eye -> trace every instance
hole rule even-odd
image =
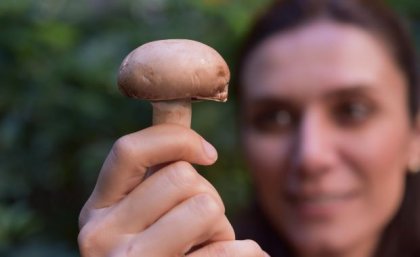
[[[283,133],[289,130],[293,127],[294,119],[292,112],[286,109],[280,108],[275,108],[271,109],[267,109],[261,110],[255,113],[252,120],[252,124],[254,128],[258,131],[262,133]]]
[[[360,100],[346,100],[334,106],[334,115],[338,122],[343,125],[358,125],[366,121],[371,117],[374,112],[374,108],[372,104],[366,101]]]

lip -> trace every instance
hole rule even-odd
[[[352,191],[347,191],[345,192],[315,192],[310,194],[306,193],[295,193],[287,194],[286,198],[288,202],[297,216],[302,220],[312,221],[317,220],[323,220],[334,217],[341,212],[346,210],[346,206],[349,206],[356,199],[358,194]]]

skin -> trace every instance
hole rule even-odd
[[[83,257],[122,257],[141,256],[160,257],[177,256],[200,257],[236,256],[241,257],[262,257],[267,256],[256,243],[250,240],[236,241],[233,230],[224,213],[224,205],[214,187],[200,175],[190,164],[210,165],[217,160],[217,151],[199,135],[190,129],[179,125],[164,124],[151,127],[135,133],[127,135],[117,140],[104,163],[94,190],[82,210],[79,219],[80,232],[78,239],[80,251]],[[147,167],[153,167],[156,172],[145,179]]]
[[[242,139],[246,157],[253,176],[260,203],[269,220],[280,235],[287,239],[298,256],[318,256],[363,257],[372,256],[382,231],[398,210],[403,196],[407,166],[419,157],[419,125],[411,122],[408,114],[407,89],[405,78],[387,48],[379,38],[360,28],[324,20],[318,20],[281,34],[271,36],[258,45],[249,56],[243,72]]]
[[[275,229],[287,239],[294,248],[298,256],[349,257],[370,256],[384,227],[396,212],[401,202],[407,165],[416,164],[420,152],[419,125],[410,123],[408,116],[405,80],[386,48],[377,38],[357,28],[321,21],[266,39],[250,56],[244,72],[242,140],[247,158],[264,211]],[[242,257],[260,257],[267,256],[257,243],[249,240],[236,242],[233,230],[224,213],[224,206],[216,190],[190,164],[210,165],[217,160],[217,151],[191,129],[176,125],[162,124],[128,135],[117,140],[105,161],[94,190],[80,213],[79,247],[82,257],[180,256],[199,257],[237,256]],[[158,171],[145,179],[147,167]]]

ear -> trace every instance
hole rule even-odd
[[[410,145],[410,149],[408,163],[408,171],[411,173],[416,173],[420,172],[420,114],[417,114],[413,125]]]

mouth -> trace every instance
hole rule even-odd
[[[300,193],[290,194],[287,195],[287,201],[299,217],[308,220],[325,218],[332,217],[340,212],[345,211],[346,207],[351,203],[357,198],[357,193],[353,192],[339,192],[335,193],[315,193],[309,194],[305,193],[299,194]]]
[[[300,203],[317,204],[327,204],[332,202],[345,200],[353,196],[355,194],[351,193],[322,193],[318,194],[310,194],[304,195],[306,194],[300,194],[290,195],[290,199],[294,202]]]

